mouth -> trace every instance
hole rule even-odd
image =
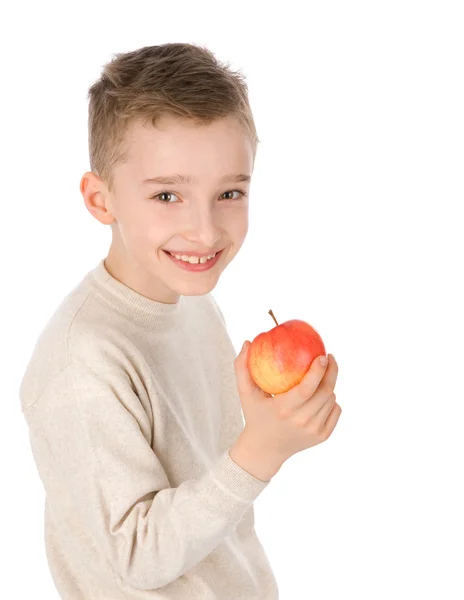
[[[185,260],[180,259],[173,255],[169,252],[165,250],[162,251],[178,266],[186,270],[194,272],[200,272],[209,270],[215,265],[222,255],[224,248],[216,253],[212,258],[202,257],[200,262],[199,257],[195,257],[199,262],[192,262]]]

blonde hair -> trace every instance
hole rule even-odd
[[[157,118],[167,114],[191,119],[200,125],[231,115],[236,117],[249,134],[255,154],[259,142],[248,97],[248,88],[243,75],[238,71],[231,71],[228,64],[220,63],[211,51],[205,47],[188,43],[168,43],[163,45],[149,46],[126,53],[115,54],[112,60],[104,66],[101,76],[88,90],[89,103],[88,124],[90,166],[92,171],[101,177],[111,190],[112,182],[112,166],[127,159],[124,138],[129,125],[135,122],[150,123],[155,127]]]

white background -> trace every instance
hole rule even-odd
[[[344,413],[329,441],[290,458],[256,502],[256,528],[276,575],[282,600],[463,599],[463,399],[463,275],[464,22],[461,2],[438,1],[202,2],[132,2],[18,2],[2,7],[0,16],[1,70],[1,315],[2,417],[0,421],[2,599],[58,598],[47,567],[43,537],[44,492],[30,452],[27,428],[19,407],[18,386],[38,335],[62,298],[108,252],[111,231],[89,215],[79,191],[80,176],[87,170],[87,90],[114,53],[167,42],[180,41],[206,44],[219,58],[246,74],[260,142],[250,197],[250,228],[246,243],[213,292],[224,313],[235,348],[275,325],[267,311],[272,308],[279,323],[298,317],[314,325],[340,366],[335,393]]]

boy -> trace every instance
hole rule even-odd
[[[255,386],[246,368],[246,345],[237,358],[220,310],[210,292],[243,243],[248,229],[248,192],[258,142],[243,77],[220,64],[209,50],[194,45],[176,43],[144,48],[114,57],[89,91],[89,144],[91,171],[83,175],[80,188],[88,211],[101,223],[112,226],[112,242],[107,256],[66,296],[40,336],[20,387],[21,406],[29,428],[32,451],[45,489],[45,546],[53,581],[64,600],[130,600],[155,598],[217,600],[278,599],[277,583],[254,528],[253,502],[292,454],[328,439],[341,413],[333,392],[338,369],[332,356],[326,368],[315,360],[301,384],[275,399]]]

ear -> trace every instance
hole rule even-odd
[[[117,220],[112,213],[111,202],[111,194],[103,180],[97,175],[91,172],[87,172],[81,177],[80,190],[83,197],[85,205],[89,212],[100,222],[106,225],[111,224]]]

